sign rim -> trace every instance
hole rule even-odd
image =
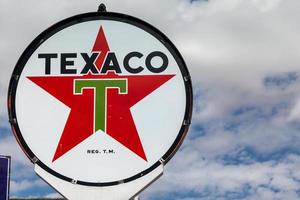
[[[38,165],[46,171],[56,177],[69,182],[87,186],[100,186],[100,187],[116,185],[132,181],[141,177],[149,173],[162,164],[166,164],[175,154],[181,145],[188,131],[191,122],[193,102],[193,97],[191,76],[190,75],[186,65],[180,53],[173,43],[160,31],[155,27],[144,21],[135,17],[119,13],[111,12],[91,12],[87,13],[76,15],[63,20],[55,24],[48,28],[36,37],[24,51],[18,61],[13,71],[9,85],[7,102],[9,119],[14,136],[25,154],[31,161],[33,163]],[[164,155],[150,167],[139,173],[126,179],[109,182],[89,182],[77,180],[74,180],[55,171],[46,165],[36,157],[27,144],[24,139],[18,124],[15,107],[16,93],[20,76],[28,60],[31,56],[39,47],[42,43],[61,30],[73,25],[88,21],[92,21],[94,20],[107,20],[118,21],[135,26],[147,32],[161,42],[168,50],[174,58],[181,72],[185,87],[186,99],[186,103],[184,117],[180,130],[173,143]]]

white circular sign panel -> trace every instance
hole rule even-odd
[[[152,170],[162,162],[168,161],[179,147],[187,131],[191,115],[192,101],[192,93],[190,77],[183,60],[173,44],[160,32],[148,24],[135,18],[115,13],[89,13],[70,18],[55,25],[44,32],[29,46],[21,57],[15,69],[10,83],[9,112],[14,132],[21,146],[30,159],[55,176],[68,181],[76,180],[78,184],[98,186],[117,184],[121,181],[126,182],[140,177]]]

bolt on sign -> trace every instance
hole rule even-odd
[[[1,156],[0,154],[0,200],[8,200],[9,198],[9,191],[10,173],[10,157],[6,156]]]
[[[190,123],[192,107],[192,89],[190,76],[183,59],[178,50],[165,35],[151,25],[137,18],[123,14],[108,12],[93,12],[79,15],[66,19],[52,26],[38,36],[26,49],[17,63],[12,75],[9,88],[8,107],[10,120],[14,134],[23,150],[32,162],[54,176],[65,181],[87,186],[110,186],[133,181],[149,173],[158,166],[167,162],[174,154],[182,142],[186,134]]]

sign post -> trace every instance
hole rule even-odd
[[[182,57],[177,49],[165,35],[151,25],[134,17],[118,13],[106,12],[106,8],[102,5],[97,12],[86,13],[69,18],[55,24],[39,35],[27,48],[17,63],[10,82],[8,105],[10,121],[16,138],[23,150],[34,164],[36,173],[68,199],[129,199],[134,197],[163,173],[164,166],[176,152],[188,131],[192,109],[192,87],[190,75]]]
[[[0,200],[8,200],[9,198],[9,192],[10,174],[10,157],[6,156],[4,156],[0,155]]]

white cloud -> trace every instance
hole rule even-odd
[[[299,123],[300,119],[300,97],[299,97],[297,102],[296,102],[294,106],[291,110],[290,114],[287,119],[289,120],[287,121],[298,121]]]
[[[15,138],[11,137],[0,138],[0,150],[1,154],[6,155],[10,155],[15,163],[16,162],[17,162],[23,165],[27,165],[30,163],[20,148],[19,145],[17,145]]]
[[[62,196],[60,194],[56,193],[52,193],[47,195],[46,194],[45,198],[62,198]]]
[[[259,199],[268,200],[279,200],[286,199],[295,200],[299,199],[298,194],[293,191],[283,191],[277,192],[279,191],[273,191],[267,188],[258,188],[255,192],[252,197],[247,198],[247,200],[255,200]]]
[[[281,0],[252,0],[255,6],[257,6],[257,9],[258,7],[261,11],[266,12],[278,7],[280,4]]]
[[[45,185],[45,183],[41,180],[37,180],[31,181],[27,180],[24,180],[20,181],[11,181],[10,184],[10,188],[12,193],[16,193],[22,191],[35,188],[36,189],[41,188],[39,187],[44,187]]]
[[[209,196],[202,199],[211,199],[214,195],[219,197],[218,199],[226,199],[227,192],[237,192],[244,194],[245,187],[249,187],[245,194],[250,193],[244,198],[255,199],[284,199],[288,197],[292,199],[297,199],[296,191],[299,187],[299,173],[297,173],[300,163],[300,156],[290,156],[278,162],[274,161],[270,161],[266,162],[249,164],[227,165],[210,160],[201,159],[201,157],[197,156],[197,151],[181,151],[171,163],[177,167],[167,167],[164,177],[159,181],[153,185],[149,191],[143,195],[148,198],[153,195],[158,194],[162,195],[170,192],[201,193],[210,192]]]

